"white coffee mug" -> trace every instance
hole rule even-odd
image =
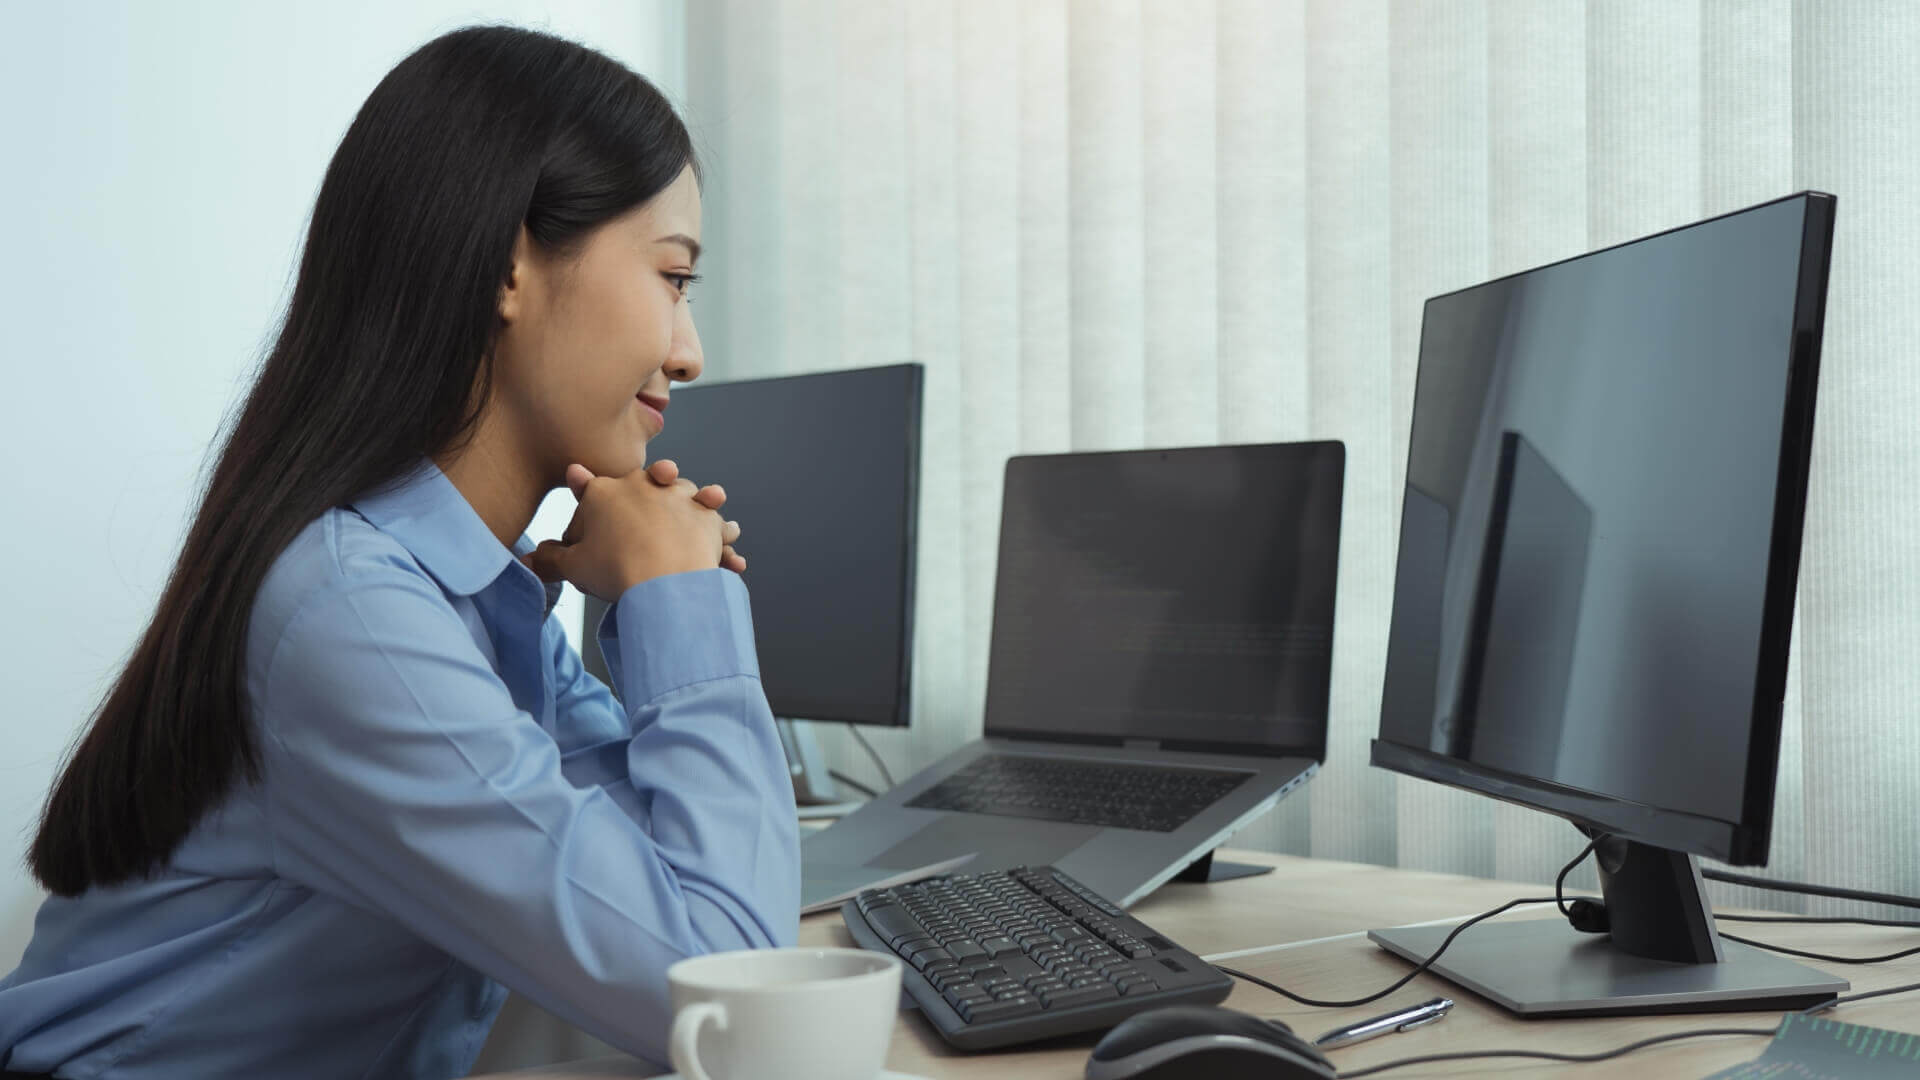
[[[668,1040],[672,1065],[687,1080],[863,1080],[881,1075],[900,1002],[901,962],[891,955],[851,948],[782,948],[718,953],[681,960],[666,970],[675,1017]]]

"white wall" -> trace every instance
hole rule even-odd
[[[0,523],[0,702],[0,974],[17,964],[42,895],[24,868],[24,851],[56,766],[149,617],[184,533],[201,466],[223,414],[243,393],[290,287],[305,223],[326,164],[360,103],[395,62],[440,32],[480,21],[544,27],[596,47],[646,75],[677,101],[684,97],[684,0],[460,3],[449,0],[332,0],[328,4],[21,4],[6,11],[7,61],[0,65],[0,193],[7,240],[0,264]],[[531,534],[556,537],[570,513],[564,491],[544,506]]]

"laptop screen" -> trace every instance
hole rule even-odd
[[[1127,739],[1156,739],[1165,747],[1324,757],[1344,464],[1342,443],[1320,442],[1013,457],[1006,471],[985,711],[988,735],[1112,743]]]

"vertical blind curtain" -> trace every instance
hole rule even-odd
[[[1920,8],[1897,0],[1609,0],[1587,4],[1533,0],[917,0],[706,0],[688,6],[688,112],[708,168],[705,227],[711,254],[695,308],[714,378],[740,378],[919,360],[927,369],[913,727],[871,734],[899,776],[980,734],[1003,463],[1010,454],[1337,437],[1350,448],[1328,761],[1322,774],[1235,843],[1322,856],[1541,882],[1579,847],[1576,832],[1558,819],[1367,767],[1367,745],[1377,722],[1422,299],[1444,291],[1809,187],[1840,197],[1771,873],[1920,893],[1920,306]],[[821,732],[839,769],[876,776],[842,732]],[[1820,902],[1722,891],[1720,898],[1819,912]]]

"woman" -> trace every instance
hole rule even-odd
[[[373,91],[334,155],[318,197],[287,319],[229,436],[154,618],[51,792],[29,861],[50,892],[20,967],[0,983],[0,1071],[68,1077],[451,1077],[467,1072],[509,987],[621,1048],[662,1061],[670,962],[704,951],[791,944],[797,933],[798,855],[790,783],[757,673],[736,527],[716,514],[725,493],[679,480],[671,463],[643,461],[675,382],[697,377],[702,355],[687,306],[700,230],[699,186],[688,133],[653,86],[601,54],[537,32],[488,26],[449,33],[408,56]],[[598,632],[624,708],[579,663],[550,612],[561,578],[616,605]],[[564,481],[580,501],[565,538],[533,548],[523,534],[543,496]]]

